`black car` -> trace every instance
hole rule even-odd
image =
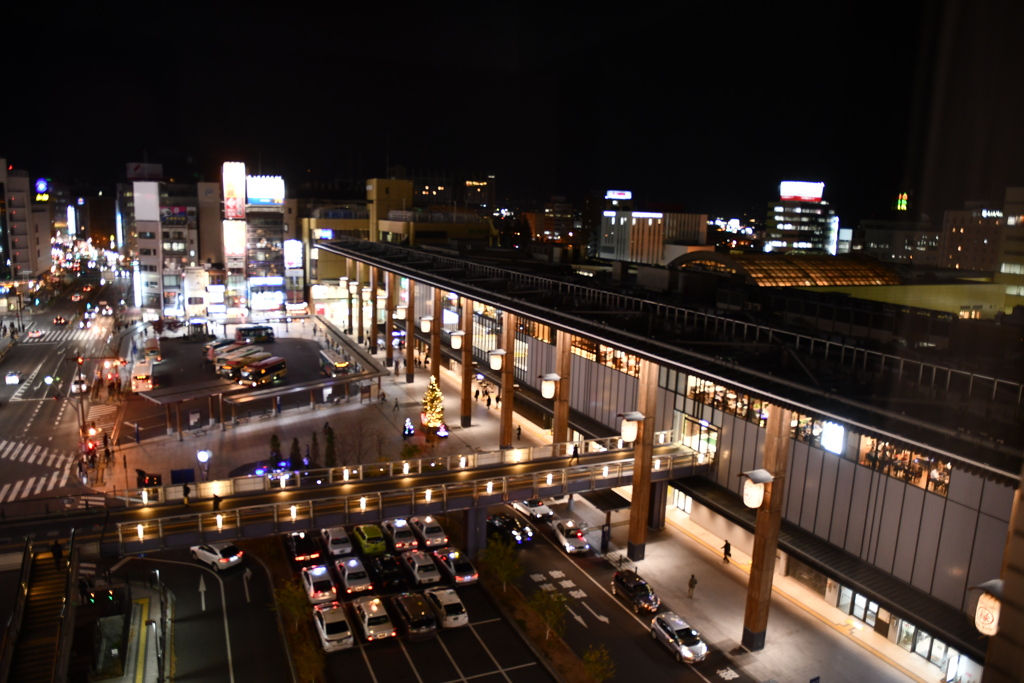
[[[310,533],[302,532],[293,532],[285,536],[285,540],[289,555],[294,562],[298,564],[304,564],[318,561],[321,556],[321,551],[314,535]]]
[[[391,599],[391,605],[395,621],[401,631],[411,640],[420,640],[435,637],[437,629],[437,620],[431,608],[422,595],[415,593],[401,593]]]
[[[56,316],[53,320],[53,324],[56,325],[66,325],[67,323],[67,319],[62,316]]]
[[[487,517],[487,534],[516,545],[521,545],[534,539],[534,529],[517,516],[504,513],[500,513]]]
[[[642,610],[656,613],[660,606],[660,599],[646,581],[641,578],[634,570],[624,570],[615,573],[611,585],[612,594],[622,597],[627,603],[631,604],[634,613],[638,613]]]
[[[367,566],[374,577],[374,584],[380,591],[406,590],[408,585],[405,573],[399,560],[389,552],[370,559]]]

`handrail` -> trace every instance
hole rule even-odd
[[[73,598],[73,592],[75,588],[75,579],[78,575],[79,565],[79,550],[75,543],[76,530],[72,528],[68,545],[68,555],[69,561],[66,571],[65,584],[62,609],[58,622],[57,649],[54,665],[52,680],[56,683],[64,683],[67,679],[69,661],[74,632],[76,613],[76,604]]]
[[[21,629],[33,562],[33,543],[31,538],[27,538],[25,542],[22,565],[19,579],[18,592],[14,608],[9,618],[3,641],[2,650],[0,657],[0,681],[9,681],[10,671],[13,661],[14,653]]]

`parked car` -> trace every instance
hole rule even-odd
[[[407,550],[418,548],[418,541],[411,527],[405,519],[392,519],[383,521],[383,530],[387,538],[390,549],[394,552],[401,552]]]
[[[342,586],[347,594],[352,594],[358,592],[373,590],[373,583],[361,560],[356,557],[337,559],[336,567],[341,578]]]
[[[448,588],[432,588],[424,591],[424,596],[443,628],[454,628],[468,625],[468,614],[464,605],[454,589]]]
[[[374,583],[379,591],[389,591],[394,590],[403,591],[407,589],[408,583],[402,563],[393,554],[385,553],[371,559],[367,565],[374,578]]]
[[[391,605],[401,631],[411,640],[422,640],[435,636],[437,628],[437,619],[429,605],[422,595],[407,592],[394,596],[391,600]]]
[[[479,578],[479,574],[466,556],[455,548],[447,547],[434,550],[433,555],[436,560],[435,564],[439,567],[449,580],[458,585],[465,585],[477,582]]]
[[[414,584],[430,584],[439,582],[441,577],[436,565],[429,555],[426,552],[418,550],[413,550],[403,553],[400,557]]]
[[[304,532],[293,532],[286,535],[285,539],[290,555],[294,562],[300,564],[319,560],[320,556],[320,549],[314,537]]]
[[[704,660],[708,651],[707,645],[703,642],[698,631],[694,629],[676,613],[669,611],[660,614],[652,619],[651,630],[651,637],[666,646],[679,662],[694,663]]]
[[[337,596],[337,588],[326,565],[315,565],[308,567],[302,567],[300,574],[301,582],[310,604],[315,604],[334,601]]]
[[[336,602],[318,604],[313,607],[313,616],[316,628],[325,652],[331,652],[352,647],[354,643],[354,638],[343,607],[341,603]]]
[[[328,551],[331,556],[343,556],[352,554],[353,550],[353,546],[345,528],[340,526],[322,529],[321,534]]]
[[[367,641],[373,641],[396,636],[397,632],[380,598],[373,596],[367,596],[354,599],[352,603],[354,614]]]
[[[384,553],[387,549],[385,539],[383,534],[378,526],[374,524],[365,524],[354,527],[352,537],[355,543],[364,557],[369,558]]]
[[[641,610],[652,612],[657,612],[661,604],[660,599],[648,583],[639,576],[635,571],[629,570],[615,572],[611,585],[611,593],[622,598],[630,605],[635,613],[639,614]]]
[[[413,517],[409,520],[410,525],[420,542],[421,547],[426,548],[441,547],[447,545],[449,540],[447,535],[437,520],[431,516]]]
[[[240,564],[244,553],[230,542],[220,542],[201,545],[191,546],[190,551],[192,559],[207,564],[213,571],[221,571]]]

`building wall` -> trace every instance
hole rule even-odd
[[[959,211],[945,211],[944,216],[941,243],[942,265],[949,268],[964,270],[995,271],[999,269],[999,256],[1001,249],[1002,237],[1006,222],[1001,212],[990,212],[984,209],[972,209]]]
[[[379,241],[378,225],[380,221],[385,220],[391,210],[410,210],[413,206],[413,182],[409,180],[399,180],[374,178],[367,181],[367,197],[370,214],[369,226],[370,230],[370,241]]]
[[[16,171],[8,174],[5,185],[8,244],[6,253],[10,259],[10,277],[15,280],[32,278],[33,274],[32,258],[34,247],[31,231],[32,221],[31,202],[29,192],[31,188],[29,179],[26,173]]]
[[[204,264],[225,264],[223,237],[220,182],[201,182],[197,184],[198,204],[198,262]]]

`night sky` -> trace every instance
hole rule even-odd
[[[281,3],[214,3],[192,10],[185,4],[96,5],[61,14],[35,9],[24,15],[24,31],[6,30],[8,65],[24,63],[24,88],[8,80],[7,110],[0,119],[0,155],[32,174],[72,183],[111,183],[123,177],[125,162],[149,159],[180,179],[217,179],[222,160],[244,160],[254,172],[285,175],[286,181],[363,179],[384,173],[388,164],[438,172],[495,174],[500,198],[543,201],[556,193],[577,201],[584,191],[631,189],[640,201],[680,203],[684,210],[734,215],[746,209],[761,213],[783,179],[825,181],[825,194],[846,224],[885,212],[898,190],[911,189],[923,205],[988,195],[1001,200],[1001,186],[1024,183],[1019,160],[1024,141],[1020,120],[1024,52],[1013,44],[1024,4],[998,0],[927,2],[911,0],[867,8],[861,3],[572,3],[378,4],[376,9],[337,3],[334,11],[294,13]]]

